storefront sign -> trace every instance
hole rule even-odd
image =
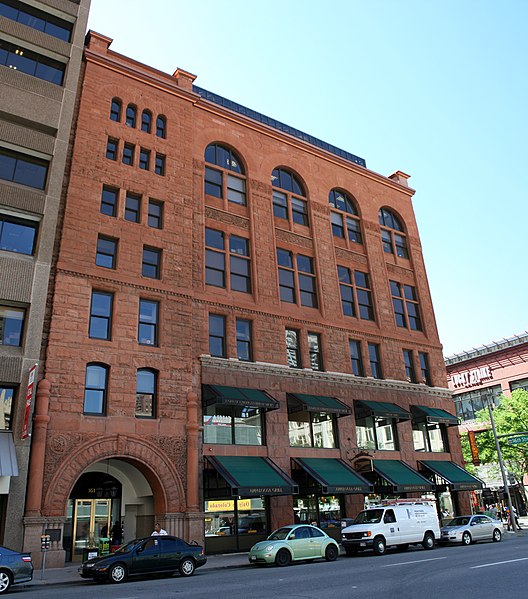
[[[476,368],[465,372],[452,374],[451,379],[455,388],[477,386],[483,382],[493,378],[493,374],[490,366],[483,366],[485,367]]]
[[[22,435],[21,439],[25,439],[29,437],[29,418],[31,410],[31,406],[34,392],[35,381],[37,368],[38,364],[33,365],[29,372],[28,384],[26,396],[26,403],[25,412]]]
[[[248,494],[262,495],[265,494],[282,494],[284,490],[282,487],[259,487],[255,488],[248,488]]]
[[[213,512],[234,511],[234,500],[217,500],[215,501],[207,501],[206,512]],[[237,501],[237,509],[239,510],[246,511],[251,509],[251,499],[241,499]]]
[[[472,461],[475,466],[480,466],[480,461],[478,447],[476,443],[476,437],[474,431],[468,431],[468,439],[472,456]]]

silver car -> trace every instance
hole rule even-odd
[[[501,541],[502,535],[502,523],[485,515],[468,515],[455,517],[441,528],[441,533],[439,541],[440,544],[455,543],[461,543],[464,545],[469,545],[478,541],[487,540],[491,540],[497,542]]]

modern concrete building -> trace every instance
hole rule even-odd
[[[90,0],[0,0],[0,543],[20,550],[23,544],[23,521],[30,448],[32,405],[26,406],[29,387],[34,388],[33,377],[41,374],[41,353],[50,275],[70,138],[81,65],[82,50]]]
[[[54,532],[49,564],[81,559],[84,551],[99,542],[117,522],[126,539],[150,532],[156,520],[171,533],[205,542],[207,552],[244,550],[274,527],[296,520],[317,523],[338,536],[341,518],[354,516],[369,501],[398,497],[435,497],[461,512],[469,509],[466,490],[480,484],[459,468],[462,458],[453,403],[447,382],[407,176],[399,171],[387,177],[369,170],[363,159],[194,85],[195,76],[179,68],[171,76],[112,51],[108,37],[89,31],[57,271],[44,379],[39,384],[30,481],[26,506],[26,549],[37,548],[43,528]]]

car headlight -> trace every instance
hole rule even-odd
[[[90,564],[85,564],[85,566],[83,567],[88,568],[93,568],[95,565],[95,563],[88,563]]]
[[[367,537],[371,537],[372,536],[372,532],[371,531],[367,531],[363,533],[363,536]]]
[[[267,552],[272,551],[274,547],[274,545],[272,544],[267,546],[266,546],[264,550]]]

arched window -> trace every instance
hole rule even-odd
[[[273,212],[275,217],[285,219],[291,222],[306,226],[309,226],[308,210],[305,191],[297,176],[288,170],[279,168],[273,170],[271,178],[273,188]]]
[[[139,418],[156,418],[157,398],[157,371],[147,368],[137,369],[136,398],[135,416]]]
[[[103,364],[95,363],[88,363],[86,370],[86,375],[84,393],[84,402],[83,413],[91,415],[105,415],[107,404],[107,393],[108,375],[109,367]]]
[[[409,259],[407,241],[403,226],[399,218],[389,208],[381,208],[378,216],[381,227],[381,233],[383,248],[384,252],[397,255],[402,258]]]
[[[135,128],[136,126],[136,120],[137,110],[135,105],[131,104],[129,104],[126,109],[126,125],[130,127]]]
[[[218,198],[226,198],[230,202],[245,206],[247,202],[246,195],[246,181],[244,175],[244,170],[240,159],[234,151],[220,144],[211,144],[206,148],[205,155],[205,162],[214,165],[219,168],[212,168],[206,165],[205,172],[205,193]]]
[[[354,200],[345,192],[337,189],[332,189],[329,194],[329,203],[331,207],[341,212],[333,211],[331,213],[332,232],[335,237],[346,238],[352,242],[362,244],[362,237],[359,216]]]
[[[166,137],[166,118],[162,115],[158,115],[157,119],[156,120],[156,136],[165,139]]]
[[[151,131],[152,119],[152,115],[150,111],[148,110],[143,110],[142,114],[141,125],[141,130],[145,132],[150,133]]]
[[[121,121],[121,116],[122,104],[120,100],[116,98],[113,98],[111,104],[110,119],[114,121],[119,122]]]

